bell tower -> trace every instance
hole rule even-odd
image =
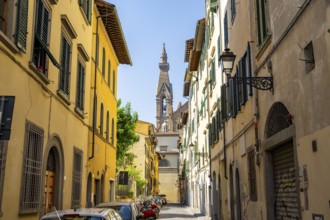
[[[161,57],[161,63],[159,63],[159,67],[160,71],[158,84],[156,94],[156,115],[157,129],[161,128],[165,124],[167,128],[166,131],[173,131],[173,96],[172,85],[170,82],[168,71],[169,71],[169,64],[167,61],[167,55],[165,47],[165,42],[163,45],[163,49]]]

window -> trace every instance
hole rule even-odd
[[[2,206],[2,197],[4,181],[5,173],[6,162],[7,154],[8,141],[0,141],[0,212],[1,214]]]
[[[47,65],[46,61],[47,55],[50,55],[47,44],[48,46],[49,34],[50,12],[45,6],[42,0],[37,0],[36,2],[35,33],[34,38],[33,53],[33,57],[32,61],[35,66],[39,72],[45,74],[43,75],[47,75]]]
[[[235,19],[236,13],[236,0],[231,0],[231,21],[233,25]]]
[[[114,123],[114,119],[112,118],[111,132],[111,142],[112,146],[114,143],[114,138],[115,140],[114,133],[114,128],[115,124]]]
[[[160,151],[165,151],[166,153],[168,146],[160,146]]]
[[[257,22],[258,46],[261,47],[267,38],[268,28],[267,21],[266,4],[266,0],[256,0],[256,4]]]
[[[247,156],[248,162],[248,172],[249,188],[249,192],[250,200],[253,201],[257,201],[257,193],[256,178],[255,161],[255,157],[254,150],[249,151]]]
[[[210,91],[214,90],[213,89],[214,84],[216,83],[215,74],[215,60],[213,57],[211,64],[210,73],[209,71],[210,77]]]
[[[227,12],[225,12],[224,21],[224,40],[225,48],[228,48],[228,40],[229,42],[228,35],[228,23]]]
[[[90,24],[91,22],[92,6],[92,0],[77,0],[79,1],[79,5],[81,8],[83,12],[83,14],[85,18]]]
[[[69,42],[63,34],[62,35],[62,40],[61,61],[61,67],[59,83],[59,91],[64,95],[66,99],[69,99],[70,91],[70,79],[71,59],[71,46]]]
[[[219,0],[210,0],[210,11],[214,13],[216,13],[219,6]]]
[[[104,78],[105,76],[105,58],[106,54],[105,49],[103,46],[102,57],[102,74]]]
[[[113,84],[113,94],[116,95],[116,90],[115,92],[116,88],[116,83],[115,85],[116,81],[115,70],[113,70],[113,78],[112,76]]]
[[[82,115],[84,111],[84,102],[85,78],[85,68],[81,62],[79,60],[78,62],[77,78],[76,97],[76,106],[77,110],[79,110]]]
[[[36,126],[31,123],[27,122],[26,124],[25,137],[24,155],[23,157],[24,163],[22,178],[22,186],[20,206],[20,213],[35,213],[39,211],[41,202],[40,200],[41,178],[42,160],[44,132],[42,129]]]
[[[307,45],[304,49],[304,57],[305,67],[306,73],[308,73],[314,69],[315,66],[314,53],[312,40],[311,42],[307,44]]]
[[[110,124],[109,111],[107,111],[106,118],[106,140],[109,141],[109,130]]]
[[[111,70],[111,64],[109,59],[108,61],[108,78],[107,82],[109,89],[110,87],[110,83],[111,81],[110,82],[111,78],[111,74],[110,76]]]
[[[0,41],[8,42],[10,46],[11,45],[9,42],[15,42],[16,46],[25,52],[26,47],[26,43],[28,31],[27,32],[28,22],[28,7],[29,1],[27,0],[9,1],[11,0],[0,0]]]
[[[169,167],[170,165],[168,160],[164,159],[162,159],[159,163],[159,167]]]
[[[100,112],[100,127],[99,125],[100,131],[101,136],[103,133],[103,120],[104,116],[103,118],[104,111],[104,107],[102,102]]]
[[[82,151],[76,148],[74,150],[73,172],[72,189],[72,208],[78,208],[80,207],[81,199],[81,194],[82,170]]]

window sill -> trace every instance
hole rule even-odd
[[[61,90],[57,90],[57,93],[60,98],[68,105],[72,104],[71,103],[68,96],[62,91]]]
[[[4,43],[13,53],[17,53],[19,52],[19,48],[7,37],[4,33],[0,31],[0,41]]]
[[[50,81],[46,75],[39,70],[37,68],[33,62],[31,61],[30,60],[29,65],[30,69],[34,71],[33,72],[37,73],[36,74],[44,83],[48,85],[50,82]]]
[[[83,115],[85,115],[83,111],[77,107],[74,108],[75,111],[79,116],[80,117],[83,119],[86,117]]]
[[[266,48],[270,45],[271,41],[272,35],[268,35],[264,42],[263,41],[262,45],[258,46],[258,51],[256,55],[256,59],[258,60],[262,55],[265,52]]]

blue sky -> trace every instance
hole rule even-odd
[[[132,66],[124,65],[119,65],[118,88],[118,98],[121,98],[123,105],[130,101],[133,111],[137,112],[140,120],[146,121],[155,124],[156,120],[156,88],[160,71],[158,65],[161,61],[162,48],[164,42],[167,53],[170,66],[169,75],[173,88],[173,93],[174,97],[173,102],[174,111],[176,110],[179,102],[183,103],[187,100],[183,97],[183,79],[187,65],[184,61],[185,41],[194,37],[197,21],[205,16],[205,0],[107,0],[116,6],[117,10],[128,47],[133,64]]]

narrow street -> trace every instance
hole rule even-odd
[[[161,208],[159,219],[160,220],[170,219],[172,220],[191,219],[198,219],[203,220],[210,219],[209,217],[203,216],[195,210],[187,206],[178,205],[174,204],[167,204]]]

